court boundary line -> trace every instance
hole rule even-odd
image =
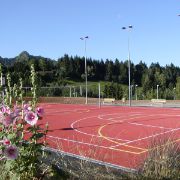
[[[107,166],[111,168],[113,168],[127,172],[136,173],[137,173],[137,170],[132,168],[130,168],[123,166],[117,165],[115,164],[102,161],[91,158],[90,158],[83,156],[78,155],[71,153],[60,150],[55,149],[53,148],[47,147],[43,147],[43,151],[44,149],[57,154],[57,153],[60,154],[58,153],[65,155],[75,158],[87,161],[89,161],[96,164],[103,166],[107,167],[105,166]]]
[[[133,154],[139,155],[147,151],[135,152],[126,150],[118,149],[115,148],[110,146],[104,146],[95,144],[89,143],[84,142],[70,139],[58,137],[49,135],[46,136],[50,139],[51,139],[51,138],[59,140],[64,140],[64,141],[76,143],[85,145],[92,146],[96,147],[101,148],[112,150],[122,152]]]

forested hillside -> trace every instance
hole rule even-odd
[[[4,58],[0,57],[0,61],[3,67],[3,74],[7,74],[7,72],[11,72],[12,78],[12,84],[18,82],[20,76],[23,78],[23,86],[29,86],[30,67],[32,63],[35,65],[35,69],[38,74],[38,86],[66,86],[70,80],[78,82],[84,82],[85,77],[84,70],[84,57],[75,56],[73,57],[66,54],[62,57],[57,60],[53,60],[45,57],[31,55],[25,51],[13,58]],[[167,65],[164,67],[157,63],[152,63],[149,67],[143,62],[141,61],[137,64],[131,63],[131,84],[140,88],[141,93],[143,96],[143,98],[150,98],[155,96],[156,92],[157,85],[159,85],[160,90],[160,95],[162,98],[171,99],[175,98],[176,93],[176,98],[180,98],[180,68],[175,66],[172,64]],[[110,85],[114,84],[116,85],[128,85],[128,60],[123,61],[118,59],[112,60],[108,59],[104,60],[95,60],[88,57],[87,61],[88,81],[103,81],[110,82]]]

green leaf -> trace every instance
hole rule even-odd
[[[39,133],[37,134],[33,134],[31,137],[31,139],[38,139],[42,138],[45,134],[43,133]]]
[[[14,133],[10,134],[8,134],[7,137],[10,141],[11,140],[15,138],[16,138],[17,135]]]

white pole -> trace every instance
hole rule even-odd
[[[100,83],[98,83],[99,95],[99,108],[101,108],[101,88]]]
[[[131,95],[132,91],[131,86],[131,76],[130,78],[131,74],[131,70],[130,65],[131,67],[130,56],[130,49],[129,45],[130,47],[129,42],[129,36],[128,38],[128,70],[129,84],[129,106],[131,106]]]
[[[129,86],[128,84],[129,88],[129,106],[131,106],[131,76],[130,78],[131,74],[131,69],[130,65],[131,67],[130,54],[130,38],[128,33],[128,75],[129,79],[128,77],[129,81]],[[127,26],[129,27],[122,27],[123,31],[124,30],[128,29],[129,30],[133,28],[132,25]]]
[[[76,92],[75,87],[73,87],[74,89],[74,94],[73,92],[75,98],[76,95]]]
[[[70,98],[71,96],[71,85],[70,87]]]
[[[159,94],[158,89],[159,85],[157,85],[157,99],[159,99],[159,97],[158,92]]]
[[[86,97],[85,104],[89,103],[88,102],[87,95],[87,59],[86,46],[86,41],[89,37],[87,35],[86,37],[82,37],[79,39],[84,40],[85,40],[85,79],[86,93]]]
[[[138,98],[137,97],[137,89],[138,85],[136,83],[135,88],[136,86],[135,92],[136,90],[136,102]]]
[[[85,79],[86,83],[85,81],[86,85],[86,99],[85,104],[89,103],[87,101],[87,60],[86,47],[86,39],[88,38],[85,38]]]

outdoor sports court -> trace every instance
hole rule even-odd
[[[129,169],[137,169],[138,167],[146,156],[149,150],[157,147],[151,147],[152,142],[162,139],[171,139],[170,143],[180,143],[180,109],[176,108],[135,107],[117,106],[103,106],[100,108],[96,105],[83,105],[61,104],[44,104],[46,103],[40,105],[45,108],[45,116],[43,119],[43,124],[47,122],[49,123],[49,132],[47,138],[50,147],[58,149],[62,151],[89,158],[114,165]]]

